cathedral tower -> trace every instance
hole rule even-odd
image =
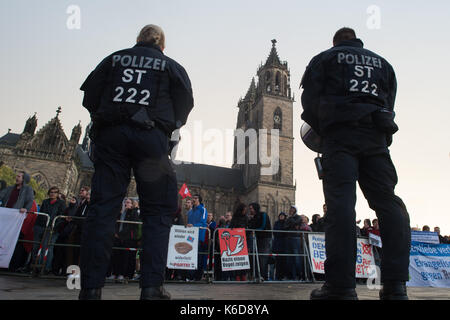
[[[247,193],[246,198],[247,203],[255,201],[260,203],[262,209],[269,213],[273,221],[281,211],[288,212],[290,205],[295,204],[295,187],[293,183],[293,99],[290,86],[290,73],[287,62],[282,62],[278,55],[276,47],[276,40],[272,40],[272,47],[266,62],[260,65],[257,71],[258,81],[252,80],[246,96],[238,102],[239,111],[236,128],[243,130],[246,134],[245,154],[239,153],[238,140],[235,137],[234,159],[233,168],[241,168]],[[258,141],[261,139],[261,129],[267,130],[267,155],[271,156],[271,144],[272,138],[278,140],[278,146],[279,164],[270,163],[271,167],[277,169],[271,174],[263,173],[262,169],[269,166],[261,164],[259,143],[257,141],[258,159],[256,164],[251,162],[251,155],[254,151],[256,146],[251,144],[253,131],[256,132]],[[272,136],[272,129],[277,130],[278,136]],[[269,157],[274,161],[275,157]]]

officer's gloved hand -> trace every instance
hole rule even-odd
[[[389,147],[392,143],[393,139],[393,135],[391,134],[386,134],[386,138],[387,146]]]
[[[398,129],[399,129],[397,125],[394,121],[395,116],[395,112],[386,108],[382,108],[372,113],[372,119],[376,127],[381,131],[387,134],[387,135],[391,135],[398,131]]]

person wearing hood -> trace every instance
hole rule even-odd
[[[22,171],[17,174],[16,177],[15,185],[7,187],[0,192],[0,199],[1,203],[0,206],[4,207],[9,208],[19,209],[20,213],[25,213],[30,210],[33,204],[34,196],[33,189],[28,185],[31,179],[31,177],[26,172]]]

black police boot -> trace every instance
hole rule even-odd
[[[158,286],[160,287],[151,287],[143,288],[141,289],[141,293],[140,300],[169,300],[171,299],[171,295],[165,290],[163,286]]]
[[[93,288],[89,289],[81,289],[79,296],[79,300],[101,300],[101,295],[102,289],[100,288]]]
[[[356,292],[354,288],[344,288],[334,287],[326,283],[320,288],[312,291],[310,296],[310,300],[358,300]]]
[[[379,294],[380,300],[409,300],[407,295],[407,291],[405,282],[401,281],[396,281],[398,282],[385,282],[383,283],[383,287],[380,291]]]

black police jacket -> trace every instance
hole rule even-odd
[[[193,97],[190,79],[182,66],[172,59],[164,55],[160,48],[155,44],[140,42],[133,47],[115,52],[104,59],[90,74],[80,88],[84,93],[83,106],[89,110],[93,123],[100,122],[104,124],[116,124],[130,118],[143,108],[147,111],[149,118],[155,122],[168,134],[185,124],[189,113],[193,107]]]
[[[319,135],[323,135],[327,128],[334,124],[346,122],[355,122],[382,108],[393,111],[396,93],[396,78],[393,68],[385,59],[373,52],[363,48],[363,43],[359,38],[343,41],[337,45],[315,56],[308,65],[302,78],[301,85],[304,89],[301,99],[304,111],[301,116]]]

